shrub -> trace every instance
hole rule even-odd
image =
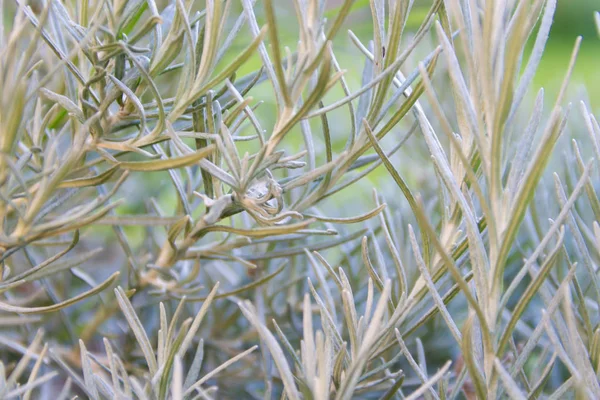
[[[293,0],[293,24],[274,0],[207,0],[204,5],[191,1],[32,1],[27,5],[1,3],[0,27],[0,183],[1,333],[0,393],[3,398],[226,398],[348,399],[353,398],[600,398],[600,331],[598,327],[600,222],[596,164],[600,158],[600,125],[583,101],[572,118],[565,93],[582,38],[577,38],[564,81],[547,112],[542,89],[533,100],[529,89],[544,50],[557,0],[499,2],[434,0],[415,31],[406,28],[414,2],[370,0],[372,36],[367,43],[348,31],[363,64],[344,70],[335,50],[355,2],[347,0],[331,13],[320,0]],[[287,24],[298,26],[293,50],[286,45]],[[373,190],[372,171],[380,174],[371,200],[361,194]],[[565,150],[563,160],[553,157],[558,142]],[[359,85],[351,78],[362,73]]]

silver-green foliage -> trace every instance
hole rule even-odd
[[[413,0],[370,0],[372,37],[366,45],[350,30],[348,39],[364,57],[364,66],[361,86],[354,90],[332,46],[356,2],[347,0],[326,21],[324,0],[291,0],[299,30],[295,49],[284,46],[279,2],[273,0],[141,1],[14,1],[0,1],[0,292],[1,328],[0,393],[2,398],[71,397],[77,394],[93,399],[284,398],[293,399],[408,398],[600,398],[600,338],[599,319],[600,204],[594,184],[600,159],[600,125],[584,101],[573,118],[563,100],[582,38],[577,39],[563,83],[550,110],[544,111],[543,89],[529,106],[528,92],[545,47],[557,0],[434,0],[416,32],[407,28]],[[344,191],[383,164],[394,185],[375,190],[373,209],[358,215],[354,207],[340,207]],[[134,186],[151,193],[153,177],[164,170],[176,199],[173,213],[152,197],[135,214],[121,191]],[[122,255],[116,264],[91,269],[102,249],[84,250],[81,245],[103,225],[112,227],[108,242],[116,242]],[[397,162],[410,137],[410,145],[429,156],[409,167]],[[426,177],[419,194],[404,175],[413,170]],[[552,162],[556,144],[570,141],[563,164]],[[128,226],[144,227],[142,244],[135,244]],[[274,101],[263,103],[249,95],[264,96],[268,89]],[[256,71],[238,77],[248,65],[259,65]],[[260,108],[269,108],[270,120],[260,117]],[[557,172],[551,177],[545,173],[549,163]]]

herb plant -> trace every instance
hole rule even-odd
[[[569,82],[582,38],[576,40],[560,91],[552,96],[530,90],[550,32],[557,0],[433,0],[416,30],[406,28],[413,11],[413,0],[369,0],[371,31],[367,41],[347,28],[359,1],[345,0],[331,13],[324,0],[205,0],[116,0],[109,2],[92,0],[0,0],[0,398],[182,399],[251,398],[319,399],[600,398],[600,332],[599,323],[600,201],[597,194],[600,156],[600,126],[587,102],[567,103]],[[350,44],[354,62],[345,66],[338,48]],[[288,39],[291,24],[298,34]]]

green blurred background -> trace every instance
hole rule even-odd
[[[535,88],[544,87],[551,93],[557,90],[561,83],[577,36],[581,35],[583,39],[570,90],[582,92],[584,85],[592,107],[596,111],[600,105],[600,35],[597,31],[594,22],[594,11],[600,11],[600,0],[558,0],[554,20],[546,50],[534,81]],[[351,17],[351,28],[355,31],[369,31],[371,27],[369,0],[356,0],[354,7],[354,13]],[[413,30],[418,27],[431,4],[431,0],[416,0],[413,10],[409,18],[409,25]],[[328,0],[329,15],[333,15],[343,0]],[[533,43],[534,37],[530,42],[531,47]]]

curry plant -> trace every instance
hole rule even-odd
[[[326,0],[220,0],[10,1],[0,0],[0,338],[0,393],[3,398],[180,399],[247,398],[319,399],[600,398],[599,264],[600,206],[596,184],[600,157],[600,126],[587,102],[568,103],[568,86],[582,38],[576,39],[558,94],[533,93],[532,83],[548,38],[558,0],[432,0],[415,25],[413,0],[344,0],[332,11]],[[369,16],[369,38],[348,29],[357,12]],[[343,44],[351,46],[355,63],[348,63]]]

